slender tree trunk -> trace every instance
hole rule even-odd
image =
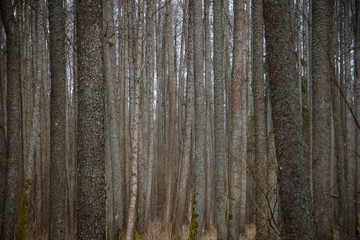
[[[140,87],[141,76],[142,66],[142,32],[143,24],[141,19],[138,19],[137,30],[138,30],[136,42],[133,42],[133,47],[135,62],[135,73],[133,95],[133,109],[132,116],[130,121],[131,131],[131,168],[130,191],[130,195],[128,215],[126,232],[125,239],[130,240],[133,238],[133,234],[135,229],[136,207],[138,186],[138,166],[140,147],[140,129],[141,124],[140,115],[140,102],[141,98]],[[141,3],[139,6],[138,14],[141,15],[143,11]],[[133,7],[133,15],[136,11],[134,5]]]
[[[87,2],[77,0],[77,42],[79,98],[78,107],[77,167],[77,180],[78,186],[77,193],[77,202],[78,206],[77,217],[78,221],[77,226],[77,239],[102,239],[105,235],[105,205],[106,197],[104,173],[105,175],[104,124],[105,100],[105,87],[103,61],[102,39],[103,35],[102,0]]]
[[[176,82],[174,68],[173,36],[172,15],[172,4],[168,3],[166,6],[166,39],[167,51],[168,71],[169,111],[169,122],[168,151],[168,171],[167,182],[166,199],[166,203],[164,215],[164,223],[166,224],[170,223],[171,220],[173,193],[172,193],[174,181],[175,158],[174,154],[175,148],[174,150],[175,128],[176,107],[175,96],[175,88]]]
[[[146,77],[148,80],[148,89],[149,93],[148,98],[149,106],[149,114],[148,116],[149,120],[148,124],[149,136],[148,134],[149,142],[149,149],[147,175],[147,180],[145,205],[145,211],[144,215],[145,223],[144,223],[146,231],[147,229],[150,217],[151,203],[151,199],[153,176],[153,171],[155,152],[155,141],[154,102],[154,53],[154,29],[153,20],[155,19],[153,15],[154,14],[155,4],[151,0],[147,0],[146,25],[146,65]]]
[[[263,54],[263,8],[261,0],[256,0],[252,2],[252,31],[253,35],[252,40],[252,58],[253,93],[254,97],[254,113],[255,135],[255,171],[256,197],[255,195],[257,209],[256,212],[256,231],[257,229],[256,238],[259,239],[269,239],[268,230],[267,214],[268,210],[269,190],[271,191],[271,186],[264,176],[266,176],[268,156],[267,155],[267,140],[266,127],[265,90]]]
[[[283,223],[282,236],[283,239],[317,239],[311,212],[311,203],[309,187],[309,183],[306,176],[305,161],[302,148],[302,127],[299,90],[298,87],[298,80],[296,76],[295,61],[293,54],[294,45],[290,20],[291,10],[288,2],[279,2],[271,0],[264,0],[264,12],[266,40],[266,47],[268,59],[268,68],[271,91],[271,99],[274,123],[276,151],[279,165],[279,174],[278,178],[280,190],[281,215]]]
[[[346,222],[347,214],[346,210],[347,202],[347,198],[345,178],[345,164],[344,141],[343,106],[343,101],[341,97],[340,90],[342,90],[342,76],[335,77],[335,71],[332,66],[332,82],[331,86],[332,98],[333,114],[335,133],[335,138],[336,156],[337,162],[336,169],[337,173],[338,191],[339,196],[338,211],[339,233],[341,239],[347,239],[347,227]],[[341,23],[339,27],[340,33],[339,53],[340,64],[337,60],[336,65],[340,65],[338,71],[342,73],[343,71],[343,65],[342,42],[342,36]],[[338,7],[337,15],[341,14],[342,10]]]
[[[332,45],[332,41],[331,26],[333,17],[331,12],[333,12],[331,2],[326,0],[320,1],[313,1],[312,9],[313,13],[312,24],[313,29],[312,36],[311,50],[312,60],[313,111],[313,132],[314,130],[312,152],[313,166],[312,170],[313,174],[313,191],[314,201],[315,219],[318,229],[318,234],[320,239],[330,239],[332,226],[331,195],[331,178],[330,174],[331,170],[331,147],[331,107],[330,82],[331,72],[330,67],[332,63],[330,57],[333,52]]]
[[[195,221],[197,222],[197,235],[201,237],[205,210],[205,170],[206,164],[205,159],[206,127],[206,107],[205,90],[203,82],[203,32],[202,9],[202,5],[201,1],[194,1],[193,9],[194,25],[193,31],[194,43],[193,47],[194,49],[194,82],[195,104],[195,162],[195,175],[194,196],[195,202],[193,202],[193,210],[192,219],[197,214]]]
[[[0,235],[1,233],[1,224],[3,212],[4,196],[5,185],[6,167],[6,110],[5,106],[6,106],[5,102],[6,98],[6,88],[5,84],[6,78],[4,73],[5,71],[5,64],[2,64],[2,66],[0,66],[0,210],[1,208],[0,217]],[[3,46],[4,41],[2,32],[1,30],[0,37],[0,45]],[[4,60],[2,54],[0,59]],[[2,29],[2,23],[1,21],[0,26]],[[1,48],[1,52],[5,49]]]
[[[15,6],[13,6],[11,0],[5,0],[0,3],[1,16],[5,29],[6,34],[7,68],[7,131],[6,154],[6,166],[5,189],[4,201],[2,218],[1,237],[2,240],[13,239],[15,235],[15,231],[18,221],[20,201],[21,197],[23,153],[22,136],[21,131],[22,131],[21,90],[20,66],[19,33],[14,15],[15,13]]]
[[[114,236],[118,230],[122,229],[123,221],[122,181],[121,180],[122,176],[120,148],[119,113],[117,108],[118,102],[118,94],[119,90],[116,81],[115,36],[114,12],[114,3],[109,0],[104,2],[104,26],[106,26],[106,31],[104,34],[104,69],[106,85],[106,107],[105,122],[106,142],[108,146],[105,145],[105,153],[108,157],[106,161],[109,161],[105,176],[108,176],[107,187],[108,194],[107,194],[108,228],[108,234],[111,239]]]
[[[213,158],[214,160],[213,152],[213,132],[212,130],[213,112],[212,82],[211,75],[211,53],[210,30],[210,0],[205,0],[204,5],[204,11],[205,45],[204,49],[205,65],[205,78],[206,100],[206,200],[205,223],[205,228],[209,229],[213,223],[213,217],[214,213],[213,204],[213,169]]]
[[[233,60],[231,95],[231,130],[229,160],[229,197],[230,201],[229,218],[229,239],[238,239],[240,232],[240,224],[245,224],[240,221],[241,195],[245,193],[242,188],[242,168],[246,167],[246,150],[243,143],[246,136],[246,132],[243,132],[243,125],[246,125],[246,117],[247,113],[246,108],[246,94],[247,88],[243,69],[244,63],[244,41],[245,21],[244,6],[242,1],[237,1],[234,5],[234,21],[234,37]]]
[[[51,83],[51,110],[50,114],[51,120],[50,132],[51,130],[50,155],[50,197],[49,202],[50,206],[49,213],[49,239],[65,239],[65,223],[66,211],[65,207],[66,199],[66,170],[65,166],[66,152],[66,80],[65,76],[66,72],[65,51],[65,10],[61,0],[51,0],[49,4],[50,43],[50,61]]]
[[[224,150],[225,135],[224,120],[224,89],[223,66],[223,34],[222,30],[223,26],[223,17],[222,10],[224,5],[223,0],[213,0],[213,8],[214,14],[213,18],[214,30],[214,71],[214,116],[215,164],[215,216],[217,231],[217,239],[227,239],[227,233],[226,200],[227,199],[225,183],[225,162],[226,160]]]
[[[144,216],[145,212],[146,182],[146,177],[147,161],[145,161],[145,157],[147,159],[148,155],[147,151],[148,147],[147,130],[148,112],[147,114],[148,108],[146,105],[146,99],[148,95],[146,91],[147,80],[145,77],[145,67],[143,64],[145,55],[143,46],[144,24],[144,2],[146,1],[141,1],[138,5],[139,12],[138,13],[138,25],[142,27],[138,29],[138,36],[141,40],[141,44],[138,48],[137,58],[140,58],[140,63],[138,66],[137,72],[139,72],[140,96],[141,94],[140,103],[140,111],[139,144],[139,149],[138,172],[138,181],[137,214],[137,227],[136,231],[141,235],[145,230],[145,220]]]
[[[355,174],[355,133],[354,135],[355,129],[354,120],[351,112],[354,106],[353,101],[352,80],[351,67],[350,65],[352,60],[351,57],[351,39],[352,33],[351,24],[352,20],[350,15],[351,7],[351,2],[347,1],[344,5],[344,46],[345,50],[344,54],[345,74],[345,102],[346,100],[345,109],[345,167],[346,185],[348,201],[347,212],[347,228],[348,238],[353,239],[355,238],[356,230],[355,232],[356,221],[354,199],[355,201],[355,178],[354,180]]]
[[[189,4],[188,9],[189,13],[188,20],[188,37],[186,49],[187,57],[187,72],[186,95],[185,120],[183,136],[183,142],[181,154],[180,165],[179,183],[178,186],[175,207],[173,230],[177,236],[181,236],[182,230],[182,226],[184,217],[184,213],[186,212],[187,189],[189,180],[191,162],[192,134],[194,119],[194,74],[193,37],[192,33],[193,31],[193,11],[192,11],[194,0],[189,0]]]
[[[360,120],[360,48],[360,1],[355,1],[355,58],[355,88],[354,86],[355,92],[354,94],[355,98],[355,104],[356,120],[359,124]],[[355,142],[356,150],[355,148],[356,154],[356,158],[355,163],[356,173],[355,177],[356,183],[355,188],[356,206],[356,215],[357,219],[356,224],[356,235],[357,239],[360,239],[360,129],[356,127],[356,135]]]

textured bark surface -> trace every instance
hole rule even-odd
[[[50,117],[51,121],[50,126],[50,174],[49,225],[49,239],[65,239],[65,227],[66,211],[65,207],[66,199],[66,167],[65,163],[66,155],[66,82],[65,73],[66,75],[65,55],[65,13],[62,0],[50,0],[49,5],[50,42],[50,62],[51,82]]]
[[[278,176],[282,223],[284,223],[282,231],[282,239],[316,239],[315,227],[312,219],[309,183],[306,174],[302,145],[302,124],[298,83],[296,75],[294,52],[293,53],[294,45],[290,17],[291,12],[289,1],[280,2],[272,0],[266,0],[264,3],[264,14],[265,26],[266,46],[268,62],[268,69],[271,91],[271,99],[274,123],[276,151],[278,162]]]
[[[23,152],[22,137],[21,92],[20,63],[19,38],[19,33],[14,15],[15,11],[15,6],[13,6],[11,0],[5,0],[0,2],[1,15],[2,21],[4,25],[6,34],[7,58],[7,131],[6,154],[6,167],[5,188],[4,201],[2,218],[1,237],[2,240],[13,239],[18,221],[20,201],[21,197]]]
[[[256,204],[258,207],[256,211],[256,239],[269,239],[268,230],[269,230],[267,221],[268,213],[268,201],[271,196],[267,191],[271,190],[271,185],[264,176],[267,174],[267,166],[272,166],[267,164],[268,159],[267,156],[267,144],[266,124],[265,101],[265,84],[264,77],[263,46],[263,11],[262,0],[254,0],[252,4],[252,33],[253,39],[252,52],[253,56],[252,65],[253,87],[254,105],[255,142],[255,161],[254,165],[255,167],[256,199]]]
[[[142,51],[142,33],[143,23],[140,18],[137,24],[137,29],[138,31],[137,38],[135,38],[135,33],[133,36],[136,41],[133,42],[133,51],[135,62],[134,61],[136,71],[135,72],[135,78],[134,78],[132,94],[134,95],[129,99],[133,98],[131,104],[133,104],[130,121],[131,149],[131,153],[130,192],[129,209],[128,207],[127,224],[125,238],[127,240],[133,239],[134,229],[135,231],[136,211],[137,196],[138,186],[138,167],[140,151],[140,129],[141,125],[140,112],[140,104],[141,97],[140,88],[142,61],[141,55]],[[139,15],[143,13],[143,9],[140,3],[138,13]],[[136,11],[135,6],[132,4],[133,18]]]
[[[105,188],[105,172],[104,145],[105,141],[104,136],[105,88],[103,61],[103,35],[102,0],[94,1],[77,1],[77,36],[78,70],[78,123],[77,148],[77,181],[78,185],[77,202],[78,206],[77,213],[77,239],[103,239],[105,235],[105,201],[106,197]]]
[[[246,125],[246,118],[247,114],[246,107],[246,97],[247,85],[245,79],[243,65],[244,67],[244,46],[245,18],[244,5],[242,1],[236,1],[234,5],[234,37],[232,78],[231,83],[231,134],[230,141],[229,164],[229,228],[229,239],[238,239],[240,232],[240,225],[244,224],[241,220],[241,211],[242,200],[241,196],[246,195],[243,186],[243,174],[246,172],[241,170],[246,167],[246,149],[244,143],[246,137],[246,133],[243,126]]]
[[[226,162],[224,151],[225,136],[224,117],[224,89],[223,66],[223,44],[224,44],[222,28],[223,28],[223,16],[222,12],[224,4],[223,5],[223,0],[213,0],[213,8],[214,14],[213,18],[214,38],[214,55],[213,59],[214,65],[214,123],[215,159],[215,174],[214,172],[215,180],[215,216],[217,232],[217,239],[227,239],[227,228],[226,205],[227,194],[225,184],[225,160]]]
[[[6,79],[4,71],[4,67],[1,66],[0,69],[0,210],[1,208],[0,215],[0,234],[1,232],[1,224],[3,211],[4,195],[5,186],[6,166],[6,128],[5,130],[6,124],[6,120],[5,87],[5,79]],[[4,44],[3,37],[3,36],[0,36],[0,44]]]
[[[330,239],[331,235],[332,223],[331,198],[331,163],[330,165],[331,150],[331,93],[330,95],[331,60],[329,59],[333,51],[332,47],[332,41],[331,26],[333,18],[332,13],[332,1],[324,0],[312,1],[312,9],[313,13],[312,24],[312,40],[311,47],[312,61],[313,111],[313,144],[312,149],[313,153],[312,157],[313,187],[313,191],[315,220],[317,225],[317,231],[320,239]]]
[[[197,222],[197,235],[201,237],[205,210],[205,177],[206,161],[205,157],[206,131],[206,106],[205,91],[203,77],[203,65],[204,61],[203,54],[203,32],[202,9],[202,5],[201,1],[194,1],[193,9],[194,25],[193,31],[194,43],[193,47],[194,51],[194,83],[195,105],[195,157],[194,162],[195,172],[194,198],[196,203],[193,202],[193,210],[194,208],[193,217],[196,213],[198,217],[194,220]]]

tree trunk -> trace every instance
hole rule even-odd
[[[1,15],[2,21],[4,25],[6,34],[7,64],[7,131],[6,154],[6,166],[5,189],[3,211],[2,217],[1,240],[14,239],[16,226],[18,222],[19,210],[21,195],[22,178],[23,152],[22,137],[21,92],[20,63],[19,38],[19,33],[14,15],[15,13],[15,8],[12,4],[12,0],[5,0],[0,2]]]
[[[264,0],[264,10],[266,45],[268,61],[268,69],[271,91],[271,99],[274,123],[276,151],[279,165],[279,173],[278,177],[280,192],[281,215],[283,224],[282,235],[282,239],[316,239],[315,227],[312,219],[309,183],[306,176],[305,161],[303,154],[302,143],[302,124],[298,83],[295,66],[296,60],[293,55],[294,44],[292,36],[291,22],[290,20],[291,10],[288,2],[281,2],[270,0]]]
[[[360,124],[360,49],[359,51],[360,45],[360,1],[355,1],[355,47],[355,87],[354,86],[355,92],[354,94],[355,98],[355,103],[356,121]],[[360,129],[356,127],[356,133],[355,144],[356,148],[355,150],[357,154],[355,162],[356,164],[355,168],[356,173],[355,177],[356,181],[355,189],[356,199],[356,215],[357,219],[356,224],[356,235],[357,239],[360,239]]]
[[[267,143],[266,125],[265,92],[264,70],[263,55],[263,8],[261,0],[255,0],[252,4],[252,44],[253,42],[252,49],[252,66],[254,106],[255,141],[255,180],[256,196],[255,196],[257,208],[256,213],[256,239],[269,239],[268,230],[269,230],[267,221],[268,213],[268,202],[270,194],[268,194],[272,189],[267,186],[271,186],[265,177],[267,172]]]
[[[51,110],[50,114],[51,124],[50,128],[51,134],[50,149],[51,153],[50,160],[50,197],[49,202],[50,206],[49,213],[49,239],[65,239],[65,223],[66,211],[65,207],[66,199],[66,170],[65,166],[66,152],[66,121],[66,80],[65,76],[66,72],[65,47],[65,10],[61,0],[51,0],[49,4],[50,43],[50,61],[51,83]]]
[[[246,138],[246,133],[243,127],[246,123],[247,108],[246,105],[246,95],[247,87],[243,70],[244,62],[244,41],[245,21],[244,6],[242,1],[237,1],[234,5],[234,29],[233,67],[232,71],[231,90],[231,120],[231,134],[230,141],[229,164],[229,198],[230,202],[229,217],[229,239],[238,239],[240,232],[240,226],[245,223],[240,221],[241,215],[240,211],[242,202],[241,196],[246,193],[242,187],[243,173],[242,168],[246,168],[246,149],[244,145],[244,141]]]
[[[223,65],[223,44],[224,44],[222,28],[223,28],[223,17],[222,10],[224,5],[223,0],[213,0],[213,8],[214,14],[213,18],[214,30],[214,55],[213,59],[214,65],[214,121],[215,147],[215,216],[217,231],[217,239],[227,239],[227,233],[226,201],[227,197],[225,182],[225,150],[224,141],[225,143],[224,112],[224,88]]]
[[[195,163],[195,174],[194,197],[192,218],[197,222],[197,236],[201,236],[202,232],[203,222],[205,210],[205,170],[206,164],[205,160],[206,128],[206,107],[205,90],[203,82],[203,61],[204,63],[203,54],[203,32],[202,9],[202,5],[200,1],[194,1],[193,10],[194,23],[193,34],[194,39],[193,43],[194,63],[194,82],[195,104]],[[195,213],[198,216],[195,218]]]
[[[138,166],[140,147],[140,128],[141,124],[140,117],[140,102],[141,98],[140,87],[142,64],[142,29],[143,27],[141,19],[138,19],[137,28],[138,32],[137,35],[137,39],[133,36],[136,41],[133,42],[133,51],[135,62],[135,76],[134,80],[132,102],[130,97],[130,102],[134,104],[131,115],[130,121],[131,131],[130,129],[131,137],[131,162],[130,195],[128,215],[126,232],[125,239],[128,240],[132,240],[135,228],[136,208],[138,185]],[[139,15],[143,13],[142,5],[140,3],[139,8]],[[133,15],[136,11],[134,4],[132,7]]]
[[[0,67],[0,140],[0,196],[0,210],[1,208],[0,217],[0,235],[1,233],[1,224],[3,212],[4,196],[5,187],[6,165],[6,123],[7,125],[6,118],[6,64],[2,64]],[[0,45],[5,47],[5,35],[2,31],[0,34]],[[6,62],[5,54],[1,54],[0,57],[2,61]],[[1,51],[5,53],[4,47],[1,47]],[[3,27],[2,22],[0,22],[0,26]]]
[[[211,66],[212,68],[211,53],[211,44],[210,37],[211,39],[210,28],[211,23],[210,14],[210,0],[205,0],[204,5],[204,19],[205,45],[204,49],[205,65],[205,78],[206,100],[206,200],[205,223],[204,227],[209,230],[213,222],[214,213],[213,188],[213,170],[214,172],[213,165],[214,154],[213,147],[213,131],[212,127],[213,115],[213,106],[212,87]]]
[[[78,206],[77,217],[78,221],[77,228],[77,239],[102,239],[105,235],[105,203],[106,199],[104,174],[105,176],[104,125],[105,99],[105,87],[103,61],[103,39],[102,26],[103,28],[102,7],[102,0],[87,2],[77,0],[77,36],[78,70],[78,107],[77,167],[77,179],[78,187],[77,202]]]
[[[174,54],[173,50],[174,48],[173,43],[172,8],[172,4],[168,3],[166,6],[166,40],[168,59],[167,57],[168,65],[168,85],[169,107],[169,121],[168,150],[168,160],[167,181],[166,200],[166,204],[164,216],[164,223],[166,224],[170,223],[171,219],[173,194],[172,192],[175,178],[174,173],[175,166],[174,143],[176,126],[175,125],[176,110],[175,93],[175,89],[176,81],[174,69]]]
[[[318,235],[320,239],[330,239],[332,226],[331,195],[331,158],[331,107],[330,82],[331,72],[330,68],[332,63],[330,57],[333,52],[332,45],[333,40],[331,30],[333,7],[330,2],[326,0],[320,1],[313,1],[312,9],[313,13],[312,23],[312,39],[311,48],[312,62],[313,110],[313,141],[312,152],[313,166],[312,170],[313,176],[313,192],[314,200],[315,220],[317,224]]]
[[[345,168],[346,194],[348,198],[347,203],[347,231],[348,235],[347,238],[354,239],[356,231],[355,232],[356,221],[354,199],[355,201],[355,178],[354,180],[355,174],[355,133],[354,135],[355,129],[354,120],[352,115],[353,107],[354,107],[353,100],[352,82],[351,65],[351,47],[352,49],[351,41],[352,31],[351,26],[352,18],[350,14],[352,6],[350,1],[347,1],[344,5],[344,50],[345,78],[345,145],[344,143],[345,149]]]
[[[188,20],[188,37],[186,49],[187,57],[187,72],[186,95],[185,120],[183,136],[183,142],[180,161],[180,168],[179,181],[176,198],[175,207],[173,230],[177,236],[181,236],[184,214],[186,211],[187,189],[189,180],[190,172],[191,157],[192,139],[192,134],[194,119],[194,74],[193,37],[192,33],[193,31],[193,11],[192,11],[194,0],[189,0],[189,4],[188,9],[189,13]]]
[[[151,199],[153,176],[153,170],[155,154],[155,141],[154,102],[154,45],[154,30],[153,19],[155,19],[153,15],[154,14],[155,4],[151,0],[147,0],[146,25],[146,65],[146,77],[148,80],[148,89],[149,93],[148,98],[149,115],[148,116],[149,120],[148,124],[149,136],[149,152],[147,174],[146,178],[147,184],[146,188],[145,211],[144,215],[145,223],[144,223],[146,231],[147,229],[150,218],[151,203]]]

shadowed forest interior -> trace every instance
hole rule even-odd
[[[270,239],[303,240],[360,239],[360,0],[354,0],[32,0],[0,0],[0,239],[127,239]]]

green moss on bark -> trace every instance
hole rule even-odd
[[[20,214],[18,224],[16,236],[16,240],[21,240],[25,239],[27,223],[28,215],[28,204],[29,206],[28,199],[28,191],[32,181],[31,179],[26,179],[23,190],[21,202]]]

